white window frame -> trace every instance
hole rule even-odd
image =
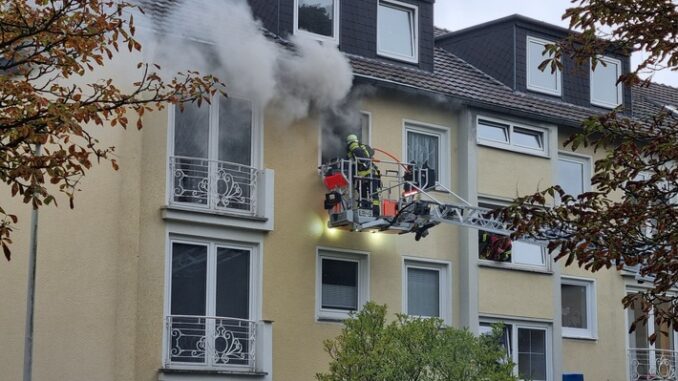
[[[342,261],[353,262],[358,264],[358,275],[357,279],[358,295],[358,310],[360,310],[364,304],[368,302],[370,293],[369,288],[369,253],[361,251],[323,247],[316,247],[316,282],[315,313],[316,321],[331,321],[340,322],[351,317],[352,312],[350,311],[326,308],[322,308],[322,259],[328,259]]]
[[[559,151],[557,159],[559,163],[559,161],[567,161],[576,163],[581,164],[583,169],[582,177],[583,189],[583,193],[592,191],[592,186],[591,182],[593,167],[593,161],[591,156],[580,154],[572,153],[574,152]],[[556,179],[556,183],[562,186],[562,184],[559,184],[559,174],[557,174]]]
[[[541,127],[531,126],[506,120],[477,115],[475,123],[476,129],[476,140],[477,144],[531,155],[543,157],[549,157],[550,151],[550,144],[549,129]],[[491,122],[499,124],[506,125],[507,129],[508,142],[504,142],[496,140],[481,138],[478,132],[481,120],[485,120]],[[535,149],[518,145],[514,143],[514,130],[517,128],[541,134],[542,144],[542,149]]]
[[[403,257],[402,268],[402,312],[409,315],[408,308],[408,269],[411,268],[438,271],[439,275],[439,304],[440,318],[448,325],[452,325],[452,291],[451,293],[452,283],[451,262],[447,261],[416,257]],[[431,318],[428,316],[410,315],[419,318]]]
[[[330,37],[314,33],[303,29],[299,29],[298,25],[299,17],[299,0],[294,0],[293,23],[293,34],[296,35],[305,36],[324,42],[328,42],[337,45],[339,44],[340,22],[340,4],[341,0],[334,0],[334,6],[333,13],[334,11],[333,28],[333,37]]]
[[[480,250],[478,250],[477,256],[479,265],[483,266],[501,268],[515,270],[521,270],[545,273],[551,273],[552,270],[551,265],[552,262],[546,248],[540,246],[542,253],[543,265],[533,265],[522,263],[514,263],[515,257],[512,246],[511,261],[509,262],[503,262],[480,258]],[[495,207],[506,207],[510,202],[493,198],[485,197],[480,197],[478,201],[481,204],[489,204]],[[481,229],[479,229],[477,234],[481,234]]]
[[[419,42],[418,7],[415,5],[394,0],[378,0],[377,3],[377,15],[380,12],[381,4],[383,3],[387,6],[391,6],[397,8],[404,8],[412,11],[413,23],[413,30],[411,34],[413,45],[413,56],[408,56],[392,52],[389,52],[381,49],[379,45],[379,28],[377,24],[377,55],[401,61],[412,63],[419,63],[419,51],[418,46]],[[380,18],[377,16],[377,20]]]
[[[260,253],[262,243],[231,240],[230,236],[239,237],[231,234],[226,234],[229,238],[218,238],[214,236],[206,236],[200,237],[179,232],[186,229],[172,229],[166,233],[165,242],[165,268],[164,291],[164,317],[171,316],[171,307],[172,251],[173,243],[177,243],[207,247],[207,252],[206,287],[206,316],[214,316],[214,308],[216,273],[216,250],[220,247],[226,247],[249,251],[250,258],[249,269],[249,321],[257,321],[261,320],[261,308],[260,301],[262,297],[261,277],[262,265]],[[162,355],[163,363],[167,357],[168,343],[167,324],[163,324]],[[206,364],[172,364],[172,369],[205,369]],[[220,229],[217,233],[222,234],[224,229]]]
[[[424,134],[437,137],[440,144],[439,149],[439,155],[438,182],[443,186],[449,188],[450,186],[451,155],[450,146],[450,128],[445,126],[438,125],[411,120],[404,119],[402,130],[402,157],[405,162],[409,162],[407,144],[407,133],[411,131],[415,133]]]
[[[239,99],[250,102],[252,109],[252,114],[250,160],[250,167],[261,169],[264,163],[263,134],[263,113],[262,108],[252,101],[246,98],[235,95],[230,95],[229,98]],[[179,111],[177,105],[170,105],[168,108],[167,161],[165,166],[166,170],[165,202],[169,205],[173,204],[173,190],[170,185],[173,174],[171,171],[171,158],[174,154],[175,148],[174,144],[176,115]],[[216,159],[215,154],[218,158],[218,139],[211,139],[214,135],[218,137],[219,101],[220,94],[217,94],[212,97],[210,105],[205,102],[199,107],[209,107],[209,133],[210,141],[208,141],[208,160]],[[204,206],[191,205],[191,203],[184,203],[181,208],[200,210],[205,210]]]
[[[551,89],[540,86],[539,85],[531,84],[532,75],[530,70],[539,70],[538,67],[548,57],[544,57],[540,62],[532,62],[529,53],[530,43],[537,43],[542,45],[542,47],[548,44],[554,44],[554,42],[531,36],[527,36],[526,41],[526,67],[527,77],[526,85],[527,89],[538,92],[551,95],[558,96],[562,96],[562,77],[560,69],[557,69],[555,73],[556,77],[556,89]],[[548,66],[543,70],[550,71],[550,67]]]
[[[613,109],[623,104],[623,87],[620,83],[616,85],[617,89],[617,103],[611,103],[601,100],[596,100],[594,97],[594,91],[593,93],[594,84],[593,75],[594,71],[591,62],[590,65],[590,98],[591,104],[605,108]],[[597,60],[603,62],[608,65],[612,64],[616,65],[617,71],[616,79],[617,79],[621,76],[622,72],[622,64],[621,60],[606,56],[598,56]],[[596,67],[603,65],[599,62]]]
[[[207,284],[216,281],[216,272],[215,261],[210,261],[210,256],[216,258],[216,250],[221,247],[231,248],[249,251],[250,255],[249,294],[249,320],[258,320],[259,316],[258,300],[259,298],[259,270],[258,245],[251,243],[217,239],[199,238],[170,233],[167,239],[165,260],[166,271],[165,294],[165,316],[171,315],[171,288],[172,266],[172,247],[174,243],[201,246],[207,247],[208,258],[207,269]],[[215,298],[214,292],[210,292],[210,287],[208,287],[207,300],[207,304],[210,305],[209,298]],[[207,316],[215,316],[214,312],[206,307]]]
[[[648,347],[631,347],[631,334],[627,329],[625,337],[625,342],[627,354],[626,358],[627,364],[627,369],[630,369],[630,356],[628,356],[630,351],[640,349],[648,351],[648,368],[650,369],[650,373],[656,374],[658,366],[662,366],[662,363],[657,363],[656,343],[647,343]],[[655,334],[655,322],[654,324],[656,306],[653,306],[648,312],[648,319],[645,326],[637,326],[636,330],[643,328],[647,330],[648,337]],[[637,285],[632,286],[627,286],[625,291],[626,295],[640,292],[648,288],[648,287]],[[673,343],[673,351],[678,350],[678,333],[672,330],[668,333],[672,335],[671,339]],[[626,308],[624,311],[625,319],[625,327],[630,327],[630,324],[634,322],[629,319],[630,308]],[[669,296],[675,297],[676,296],[675,292],[670,292]]]
[[[562,336],[566,338],[585,339],[597,339],[597,311],[596,288],[596,280],[594,279],[568,276],[561,276],[561,285],[568,285],[584,287],[586,288],[586,303],[587,313],[586,320],[588,328],[578,328],[562,326]],[[561,294],[561,314],[562,312],[562,292]]]
[[[510,353],[512,360],[515,365],[514,370],[514,374],[518,377],[518,329],[543,330],[545,333],[545,343],[546,349],[545,353],[546,359],[546,381],[553,381],[553,350],[552,329],[551,324],[543,323],[535,321],[528,321],[497,318],[487,318],[481,317],[478,323],[491,324],[502,323],[507,325],[511,325],[511,353]]]
[[[367,126],[368,131],[367,132],[368,139],[367,142],[360,142],[372,146],[372,113],[367,111],[362,111],[361,109],[360,114],[366,116],[368,121]],[[323,145],[322,134],[322,130],[323,126],[321,125],[319,126],[318,141],[318,164],[319,168],[322,164],[322,151]]]

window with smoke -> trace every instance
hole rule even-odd
[[[351,112],[329,112],[324,115],[321,120],[321,159],[323,164],[341,158],[345,158],[347,154],[346,137],[351,134],[355,134],[359,138],[361,143],[369,144],[369,127],[370,123],[369,118],[369,114],[357,111]]]

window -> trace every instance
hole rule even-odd
[[[659,380],[675,378],[676,364],[674,360],[678,336],[669,324],[665,323],[659,324],[654,320],[658,309],[665,311],[671,307],[668,303],[654,307],[641,305],[637,303],[626,309],[627,315],[627,327],[645,312],[648,316],[647,322],[637,322],[635,331],[627,334],[628,356],[634,378],[640,380]],[[648,339],[651,335],[656,335],[656,340],[652,344]]]
[[[590,77],[590,95],[592,104],[607,108],[614,108],[622,104],[622,86],[617,84],[617,80],[621,75],[621,61],[608,57],[599,57],[595,70],[591,66]]]
[[[479,248],[479,258],[484,261],[481,263],[503,266],[507,266],[544,271],[549,269],[546,251],[544,247],[533,243],[521,241],[512,241],[509,237],[491,233],[483,230],[478,230]],[[497,208],[498,204],[484,202],[479,204],[482,207],[492,209]]]
[[[548,156],[548,131],[545,129],[514,124],[514,123],[482,117],[477,118],[477,143],[483,145],[536,155],[541,156]]]
[[[590,158],[568,154],[560,153],[558,157],[558,178],[557,182],[563,189],[566,193],[575,197],[585,192],[590,191],[591,183],[590,184],[591,174]]]
[[[446,323],[450,324],[451,319],[450,304],[449,300],[451,296],[449,285],[449,264],[442,262],[436,262],[413,260],[404,260],[403,293],[403,309],[406,314],[419,317],[437,317],[443,319]]]
[[[404,145],[405,149],[404,156],[407,163],[413,163],[420,168],[427,168],[432,170],[433,178],[445,186],[449,186],[449,141],[447,128],[439,126],[433,126],[406,122],[404,132]],[[429,182],[429,186],[435,185]]]
[[[544,55],[545,45],[554,43],[553,42],[529,36],[527,38],[527,89],[547,94],[561,96],[561,73],[559,69],[551,73],[551,68],[548,64],[543,71],[539,69],[540,64],[547,59],[552,57],[552,55],[548,56]]]
[[[322,122],[320,138],[321,165],[339,159],[347,157],[347,150],[346,137],[350,134],[354,134],[359,138],[361,143],[370,144],[370,114],[365,112],[361,112],[346,118],[342,115],[325,116]]]
[[[478,140],[484,140],[498,142],[500,143],[509,144],[510,140],[509,139],[510,125],[507,124],[497,123],[487,120],[478,120]]]
[[[379,55],[414,63],[418,62],[418,24],[417,7],[406,3],[390,0],[380,0],[378,4],[377,21],[377,51]]]
[[[348,318],[351,312],[359,310],[368,299],[368,276],[369,272],[366,254],[351,252],[345,252],[328,249],[318,249],[317,256],[316,316],[318,320],[342,320]]]
[[[339,0],[295,0],[294,18],[295,17],[294,34],[306,34],[318,39],[330,41],[337,43],[339,42]]]
[[[255,178],[257,171],[254,164],[255,118],[252,105],[249,101],[235,98],[219,96],[218,100],[214,99],[211,105],[203,104],[200,108],[194,103],[184,104],[184,109],[174,108],[174,121],[170,163],[170,204],[213,209],[223,209],[250,214],[255,212],[253,203]]]
[[[539,245],[521,241],[512,241],[508,237],[495,234],[485,231],[479,229],[479,259],[486,260],[495,263],[503,263],[531,268],[546,270],[547,266],[545,250]]]
[[[564,337],[583,338],[596,338],[596,312],[595,283],[591,280],[568,278],[561,279],[561,300],[562,322],[562,333]]]
[[[534,323],[500,322],[504,324],[504,333],[502,337],[503,344],[516,366],[515,371],[521,380],[544,381],[551,380],[551,342],[549,339],[550,328],[545,325]],[[491,325],[497,322],[484,321],[480,323],[480,334],[487,334],[491,332]]]
[[[254,336],[253,309],[253,290],[252,262],[254,251],[252,247],[230,244],[174,239],[170,239],[168,300],[166,360],[169,365],[234,366],[249,366],[253,359],[254,343],[249,339]]]

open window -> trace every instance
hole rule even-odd
[[[330,41],[339,44],[339,24],[340,16],[339,14],[340,0],[294,0],[294,34],[300,34],[307,35],[313,38],[325,41]]]
[[[325,164],[338,159],[342,159],[347,157],[347,150],[346,137],[351,134],[355,135],[359,138],[361,143],[370,145],[370,124],[371,126],[370,114],[366,112],[361,112],[348,115],[327,115],[323,117],[321,122],[320,145],[320,164]]]
[[[479,258],[482,264],[499,266],[521,268],[530,270],[545,271],[549,270],[549,262],[545,248],[537,244],[523,241],[513,241],[507,236],[496,234],[482,230],[478,230],[479,250]],[[495,203],[483,202],[479,205],[484,208],[493,209],[497,208],[501,205]]]

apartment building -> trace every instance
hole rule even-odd
[[[635,380],[658,374],[675,376],[675,337],[662,336],[653,346],[645,338],[662,327],[647,326],[628,336],[627,328],[636,311],[623,311],[621,297],[642,287],[633,270],[590,272],[553,262],[540,245],[514,241],[510,254],[499,256],[482,248],[483,231],[445,224],[431,227],[429,236],[416,242],[413,234],[395,235],[328,229],[318,166],[344,149],[326,145],[332,121],[315,114],[286,126],[273,107],[255,107],[250,100],[233,96],[201,108],[171,109],[146,115],[143,131],[100,130],[100,140],[117,147],[121,170],[97,167],[83,179],[75,210],[47,208],[40,211],[35,333],[34,372],[35,380],[311,380],[328,365],[322,342],[340,333],[342,320],[369,300],[388,305],[390,312],[440,317],[449,324],[481,334],[494,322],[505,322],[505,344],[522,378],[557,381],[563,373],[583,373],[586,380]],[[630,57],[612,50],[595,71],[566,60],[562,72],[538,71],[544,44],[563,38],[568,30],[517,15],[451,33],[433,26],[433,0],[249,0],[252,11],[272,40],[285,45],[290,35],[303,35],[338,47],[351,62],[354,88],[368,88],[359,101],[360,121],[349,128],[372,146],[397,155],[403,163],[428,164],[436,173],[436,181],[473,205],[497,207],[518,196],[558,183],[574,194],[589,190],[593,162],[600,153],[563,150],[562,143],[588,117],[622,105],[625,115],[644,119],[662,108],[678,108],[678,90],[661,84],[635,90],[616,85],[616,77],[630,70]],[[21,379],[29,210],[11,202],[22,223],[15,233],[14,259],[0,268],[0,328],[2,380]],[[161,17],[179,1],[167,0],[147,3],[149,14]]]

